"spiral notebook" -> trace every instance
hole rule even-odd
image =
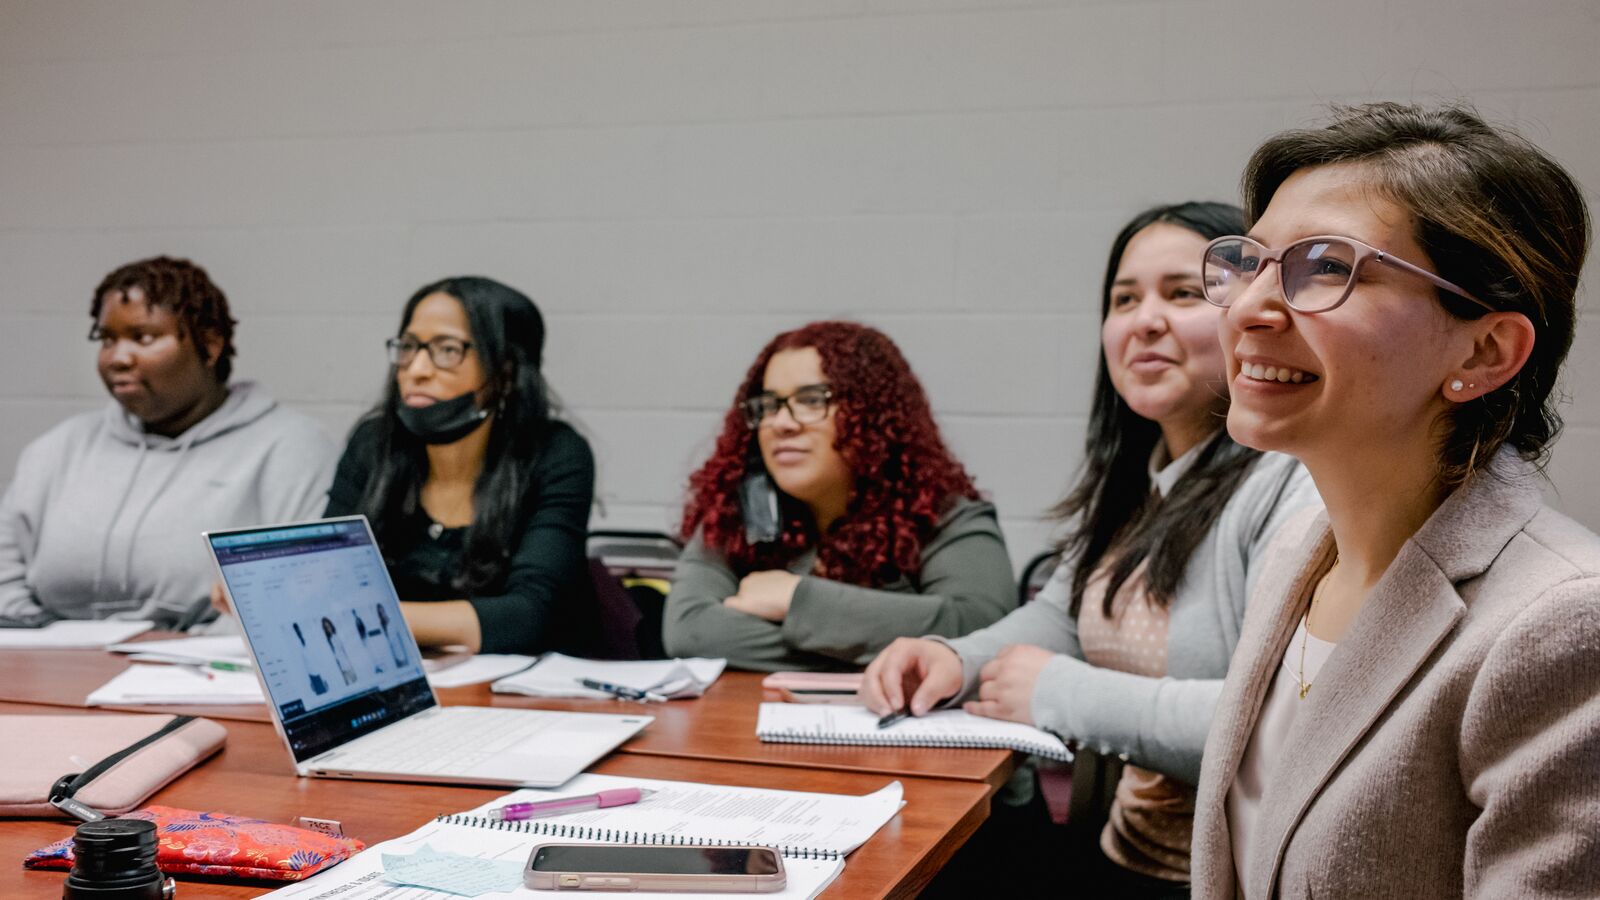
[[[878,717],[864,707],[771,703],[761,703],[756,734],[764,742],[953,748],[1005,748],[1064,762],[1073,760],[1073,752],[1060,737],[1029,725],[973,715],[956,709],[934,711],[924,716],[907,718],[881,730],[877,727]]]
[[[525,833],[542,838],[649,844],[754,844],[774,847],[787,858],[839,859],[858,847],[899,811],[903,790],[898,781],[864,797],[585,774],[554,790],[523,789],[465,813],[438,817],[442,823]],[[486,816],[489,810],[512,803],[550,800],[627,787],[647,789],[655,792],[639,803],[539,819],[505,822]]]
[[[284,900],[375,900],[448,898],[450,894],[421,888],[405,888],[402,894],[386,876],[383,857],[424,852],[441,853],[490,861],[525,861],[533,845],[547,842],[677,844],[758,844],[776,847],[784,856],[789,885],[780,893],[761,895],[772,900],[803,900],[816,896],[844,869],[844,856],[868,839],[903,806],[901,785],[896,781],[864,797],[583,774],[556,790],[519,790],[461,814],[441,816],[408,835],[372,847],[335,868],[272,894]],[[527,821],[503,822],[486,815],[492,809],[514,803],[582,795],[621,787],[638,787],[655,791],[641,803]],[[629,893],[636,900],[687,900],[692,894]],[[520,888],[513,892],[483,895],[496,898],[534,895]]]

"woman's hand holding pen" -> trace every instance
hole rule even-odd
[[[1035,686],[1042,671],[1053,655],[1050,651],[1036,646],[1018,644],[1005,647],[981,669],[978,699],[966,702],[962,707],[969,713],[1031,725],[1035,724],[1031,708]]]
[[[959,656],[946,644],[926,639],[901,637],[893,642],[873,660],[866,670],[858,693],[863,703],[873,712],[881,716],[907,709],[913,715],[924,715],[936,705],[960,692],[963,681],[963,668]]]

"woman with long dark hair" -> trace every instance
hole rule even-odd
[[[1082,469],[1075,486],[1055,510],[1069,524],[1057,570],[1035,600],[990,628],[957,640],[905,639],[890,646],[868,669],[862,692],[866,704],[880,714],[905,708],[919,715],[944,702],[963,700],[974,713],[1036,725],[1128,761],[1102,839],[1101,879],[1108,896],[1166,896],[1185,892],[1193,793],[1211,713],[1234,646],[1260,551],[1285,515],[1316,502],[1307,477],[1292,459],[1240,447],[1222,429],[1228,398],[1217,331],[1220,315],[1204,301],[1199,262],[1207,240],[1242,226],[1241,210],[1218,203],[1187,203],[1150,209],[1126,224],[1113,243],[1101,294],[1102,344]]]
[[[1555,390],[1578,321],[1576,293],[1591,234],[1584,189],[1553,158],[1518,135],[1488,124],[1471,109],[1377,103],[1336,110],[1329,125],[1271,136],[1250,158],[1243,180],[1250,230],[1212,241],[1205,256],[1207,297],[1225,310],[1222,340],[1234,398],[1226,427],[1240,443],[1300,458],[1326,501],[1326,513],[1286,525],[1253,599],[1206,747],[1195,817],[1194,895],[1206,898],[1543,898],[1596,896],[1600,868],[1600,537],[1544,505],[1539,470],[1561,425]]]
[[[583,546],[593,494],[594,462],[588,443],[569,426],[552,417],[552,401],[540,371],[545,333],[542,317],[528,296],[483,277],[455,277],[424,286],[405,305],[398,334],[387,342],[391,372],[383,401],[357,425],[338,467],[325,515],[366,514],[371,521],[402,602],[402,612],[421,645],[461,644],[475,651],[534,653],[551,649],[584,650],[594,638],[596,625]]]
[[[777,336],[762,349],[739,388],[711,457],[693,476],[681,531],[692,539],[682,555],[666,608],[662,637],[671,654],[717,656],[749,669],[831,669],[861,666],[892,639],[907,634],[964,634],[997,620],[1016,603],[1011,571],[993,506],[980,499],[970,478],[944,445],[922,388],[892,340],[873,328],[851,322],[818,322]]]

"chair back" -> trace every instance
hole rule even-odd
[[[640,631],[643,613],[618,578],[611,573],[602,561],[591,557],[588,561],[589,573],[593,587],[593,597],[598,612],[599,630],[593,652],[595,659],[636,660],[641,658],[640,645]]]
[[[602,625],[601,648],[612,659],[657,659],[665,656],[661,633],[665,597],[670,590],[681,546],[671,535],[659,531],[595,530],[588,534],[587,553]]]
[[[1018,590],[1018,605],[1025,604],[1033,599],[1048,582],[1053,574],[1059,562],[1059,554],[1054,551],[1045,551],[1034,556],[1025,566],[1019,579]]]
[[[641,530],[591,530],[587,538],[587,555],[602,562],[610,572],[620,579],[654,578],[670,583],[675,574],[677,561],[683,545],[666,532]]]

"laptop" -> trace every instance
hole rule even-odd
[[[418,647],[400,611],[399,599],[364,515],[286,525],[208,532],[204,536],[239,622],[276,727],[300,775],[355,779],[545,787],[563,784],[653,721],[649,716],[440,705],[426,677]]]

